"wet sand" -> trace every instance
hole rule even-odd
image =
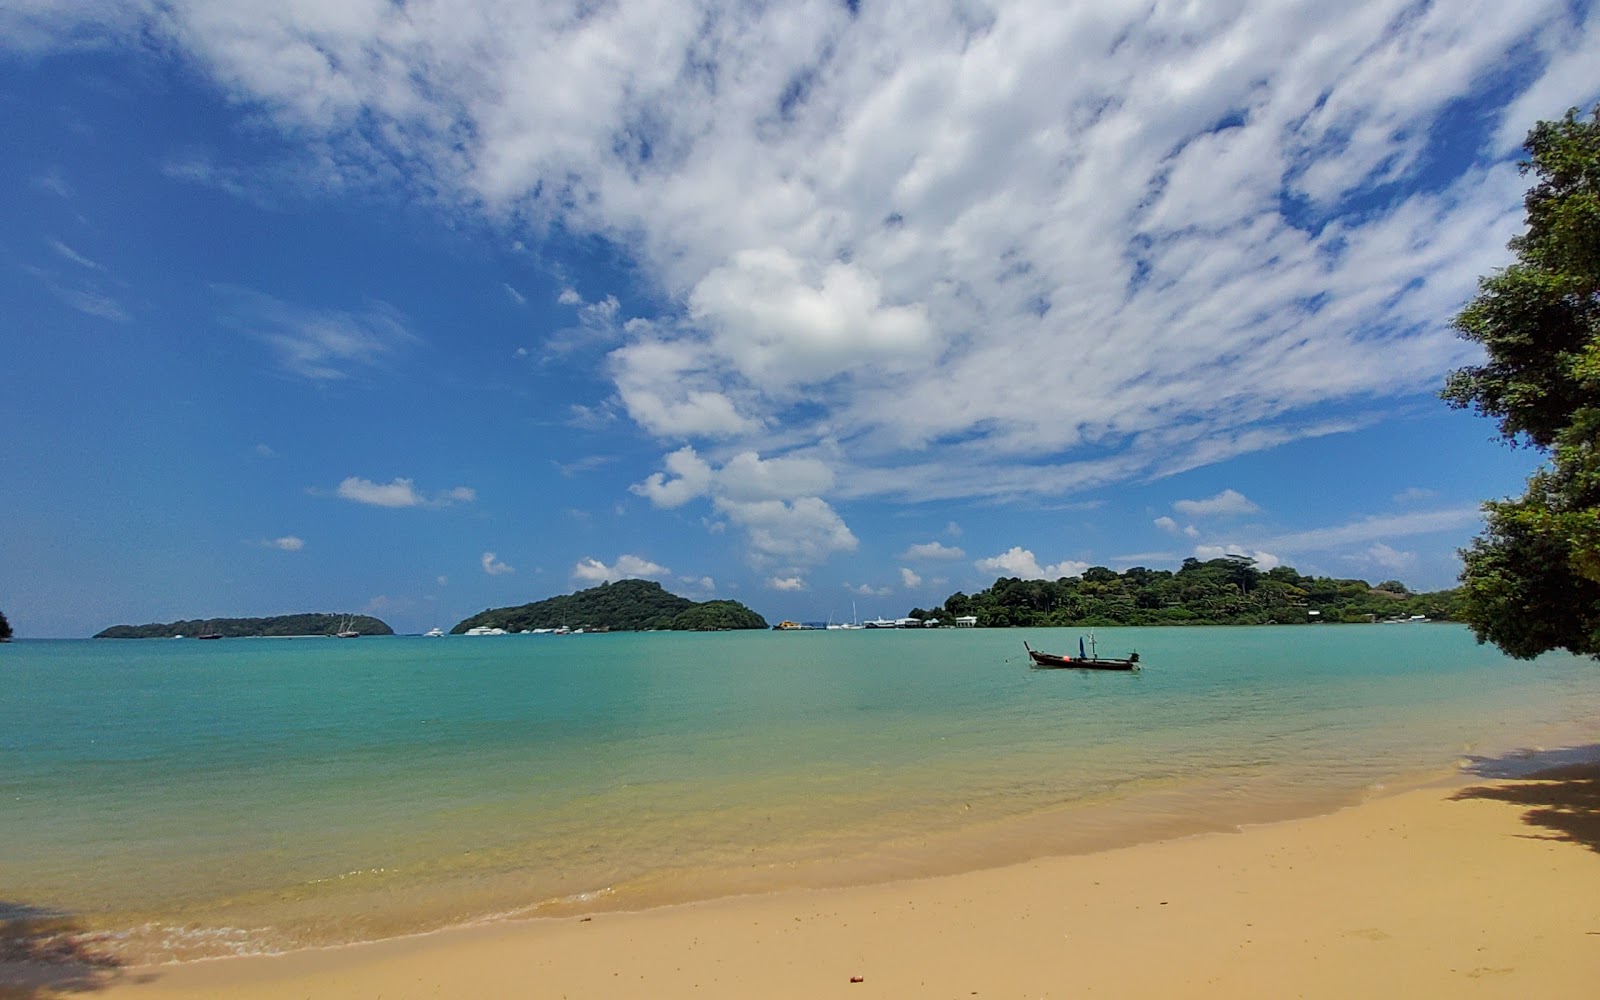
[[[1600,764],[1560,762],[1562,766],[1519,776],[1477,777],[1384,797],[1330,815],[959,875],[835,890],[790,891],[624,913],[492,924],[348,947],[148,968],[103,968],[67,962],[8,966],[0,976],[0,997],[40,998],[88,992],[114,1000],[195,1000],[199,998],[622,997],[799,998],[1004,997],[1592,997],[1600,980]]]

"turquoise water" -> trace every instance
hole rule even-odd
[[[1446,774],[1462,756],[1592,738],[1600,726],[1600,665],[1559,655],[1528,663],[1507,660],[1456,626],[1382,626],[1100,630],[1102,654],[1140,650],[1147,668],[1135,675],[1027,669],[1021,640],[1052,651],[1076,647],[1077,631],[978,630],[254,640],[31,641],[0,647],[0,902],[62,912],[132,960],[168,960],[365,939],[487,918],[645,905],[798,885],[831,885],[955,871],[1332,809],[1386,785]]]

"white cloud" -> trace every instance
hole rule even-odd
[[[1372,516],[1344,524],[1277,535],[1263,540],[1261,544],[1286,552],[1329,551],[1353,544],[1370,544],[1374,541],[1441,532],[1465,533],[1476,528],[1481,520],[1481,513],[1477,506],[1406,514]]]
[[[1281,566],[1281,559],[1272,553],[1237,545],[1201,545],[1195,547],[1194,556],[1203,561],[1231,556],[1244,556],[1254,561],[1256,568],[1265,571]]]
[[[893,594],[893,588],[885,586],[876,587],[865,583],[853,586],[845,582],[844,587],[852,593],[864,597],[881,597]]]
[[[419,342],[402,314],[389,304],[377,301],[361,312],[312,308],[293,304],[247,288],[225,285],[212,286],[223,308],[221,323],[268,345],[281,367],[291,374],[314,381],[328,381],[348,378],[355,367],[380,367],[399,352]]]
[[[1016,546],[1001,554],[976,561],[974,565],[981,572],[1030,580],[1049,580],[1078,576],[1091,565],[1086,562],[1067,560],[1048,566],[1041,566],[1032,551]]]
[[[417,506],[423,504],[423,498],[415,489],[412,479],[398,478],[387,484],[378,484],[360,477],[351,476],[342,481],[337,488],[337,496],[351,501],[376,506],[399,508]]]
[[[258,457],[265,458],[273,458],[277,456],[277,452],[268,445],[264,443],[258,443],[253,450]]]
[[[436,578],[436,584],[440,587],[444,587],[448,585],[448,576],[444,575],[438,575]]]
[[[515,569],[497,558],[496,553],[487,551],[481,556],[481,564],[485,572],[490,575],[502,575],[514,573]]]
[[[1260,510],[1257,505],[1235,490],[1226,489],[1214,496],[1203,500],[1180,500],[1173,503],[1174,510],[1188,517],[1203,518],[1254,513]]]
[[[1153,524],[1163,531],[1174,534],[1179,533],[1180,529],[1176,521],[1169,516],[1161,516],[1154,519]]]
[[[1401,551],[1378,541],[1357,555],[1348,557],[1351,561],[1375,566],[1389,572],[1398,573],[1408,572],[1415,569],[1418,561],[1416,552]]]
[[[687,445],[663,457],[665,468],[629,488],[658,507],[675,508],[700,497],[709,497],[714,511],[745,531],[748,555],[755,564],[803,567],[818,565],[836,552],[854,551],[859,542],[829,503],[812,494],[826,490],[833,484],[833,473],[825,462],[812,457],[782,457],[763,459],[753,451],[738,452],[720,467],[714,467]]]
[[[469,487],[459,486],[429,498],[418,492],[412,479],[399,477],[386,484],[379,484],[360,477],[352,476],[342,480],[335,492],[339,497],[368,505],[395,508],[420,507],[438,508],[460,503],[468,503],[476,500],[476,491]]]
[[[515,288],[508,283],[503,283],[502,286],[508,297],[514,304],[520,307],[525,305],[527,300],[525,296]]]
[[[825,501],[815,497],[801,497],[792,501],[774,500],[743,502],[718,498],[715,508],[746,533],[747,545],[752,561],[759,565],[772,564],[795,567],[815,566],[824,562],[834,553],[854,551],[858,546],[858,540],[841,518]]]
[[[1445,326],[1519,226],[1521,181],[1513,166],[1447,148],[1477,140],[1501,151],[1535,119],[1595,98],[1596,12],[1561,0],[1214,4],[914,3],[585,6],[422,0],[401,4],[171,4],[31,1],[0,13],[0,45],[27,52],[120,42],[170,53],[305,148],[312,184],[376,185],[413,177],[416,193],[537,232],[559,230],[623,243],[665,315],[602,324],[618,410],[659,438],[768,454],[839,443],[835,496],[1003,498],[1055,494],[1168,474],[1361,424],[1348,410],[1437,387],[1442,372],[1474,356]],[[272,344],[281,365],[301,377],[330,380],[393,355],[413,336],[392,310],[312,311],[266,307],[237,324]],[[1087,373],[1040,388],[1039,372]],[[558,301],[582,307],[583,296],[565,286]],[[117,303],[83,301],[109,315]]]
[[[807,585],[804,579],[796,576],[782,577],[772,577],[767,579],[766,586],[770,589],[783,592],[792,592],[805,590]]]
[[[657,507],[676,508],[695,498],[705,495],[710,490],[713,480],[713,471],[710,465],[699,457],[692,447],[687,446],[667,455],[663,460],[667,471],[653,473],[645,480],[630,487],[633,492],[648,499]]]
[[[301,538],[290,535],[271,540],[266,544],[281,551],[292,552],[297,552],[303,549],[305,544]]]
[[[1193,525],[1188,525],[1183,528],[1182,533],[1186,536],[1192,538],[1197,538],[1200,534],[1199,530]]]
[[[59,240],[51,239],[46,242],[60,255],[73,263],[90,270],[99,271],[104,270],[103,266],[97,262],[79,253]]]
[[[958,547],[946,546],[936,540],[925,543],[911,545],[901,555],[902,559],[913,561],[956,560],[965,558],[965,551]]]
[[[921,576],[910,569],[905,567],[901,567],[900,572],[903,586],[907,589],[913,589],[921,586],[923,581]]]
[[[672,575],[669,569],[643,557],[630,554],[621,554],[614,564],[608,566],[599,560],[591,557],[580,560],[573,568],[570,575],[574,580],[596,583],[638,578],[658,580]]]
[[[1397,503],[1405,503],[1429,500],[1438,496],[1437,491],[1431,489],[1416,487],[1410,487],[1396,494],[1393,499]]]

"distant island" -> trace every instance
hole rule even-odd
[[[766,619],[737,601],[725,600],[698,602],[667,592],[659,583],[640,579],[628,579],[520,606],[488,609],[456,624],[450,634],[462,634],[473,628],[499,628],[511,633],[564,627],[589,631],[641,631],[652,630],[707,631],[767,629]]]
[[[195,637],[201,635],[219,635],[225,638],[252,637],[278,637],[332,635],[347,630],[366,635],[394,635],[393,630],[388,624],[372,616],[309,613],[259,618],[222,618],[133,625],[115,625],[98,633],[92,638],[125,639]]]
[[[1176,572],[1135,567],[1120,573],[1105,567],[1091,567],[1078,576],[1053,580],[998,579],[991,587],[976,594],[954,593],[938,609],[912,609],[909,618],[951,625],[958,618],[970,618],[977,627],[1244,624],[1294,624],[1404,620],[1453,621],[1460,599],[1459,589],[1415,594],[1399,581],[1389,580],[1373,585],[1363,580],[1303,576],[1290,566],[1279,566],[1263,571],[1247,556],[1230,556],[1203,561],[1188,557]]]

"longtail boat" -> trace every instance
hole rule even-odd
[[[1130,671],[1140,669],[1139,653],[1133,652],[1126,658],[1101,658],[1094,654],[1084,655],[1080,639],[1080,657],[1048,653],[1035,650],[1024,639],[1024,645],[1035,669],[1088,669]]]

